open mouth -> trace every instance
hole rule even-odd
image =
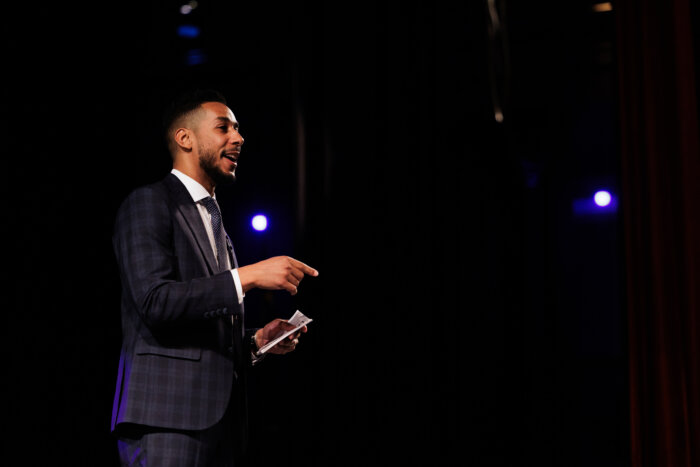
[[[222,155],[224,156],[223,157],[230,161],[231,161],[234,166],[237,166],[237,161],[239,154],[240,153],[227,153]]]

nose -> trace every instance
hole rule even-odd
[[[231,134],[231,143],[235,145],[239,145],[239,146],[243,144],[245,140],[238,130],[236,129],[232,129]]]

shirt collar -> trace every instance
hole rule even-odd
[[[198,202],[205,198],[210,196],[207,190],[199,183],[192,178],[187,175],[176,169],[172,169],[171,173],[175,175],[185,186],[190,195],[194,201],[194,202]],[[216,198],[215,194],[213,198]]]

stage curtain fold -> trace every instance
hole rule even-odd
[[[700,284],[700,155],[697,86],[690,0],[622,0],[615,3],[620,105],[620,139],[626,273],[626,294],[629,340],[630,426],[631,467],[690,467],[700,465],[700,338],[698,330],[698,291]]]

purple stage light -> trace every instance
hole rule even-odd
[[[594,196],[594,201],[597,206],[601,207],[605,207],[609,206],[612,200],[612,196],[609,192],[604,190],[599,190],[601,191],[596,192]]]
[[[611,192],[607,190],[597,190],[593,196],[589,196],[585,198],[572,199],[572,205],[573,211],[576,216],[606,216],[617,212],[618,201],[616,196]]]
[[[253,217],[251,221],[251,224],[254,230],[261,232],[266,230],[268,226],[268,221],[266,216],[261,214],[258,214]]]

